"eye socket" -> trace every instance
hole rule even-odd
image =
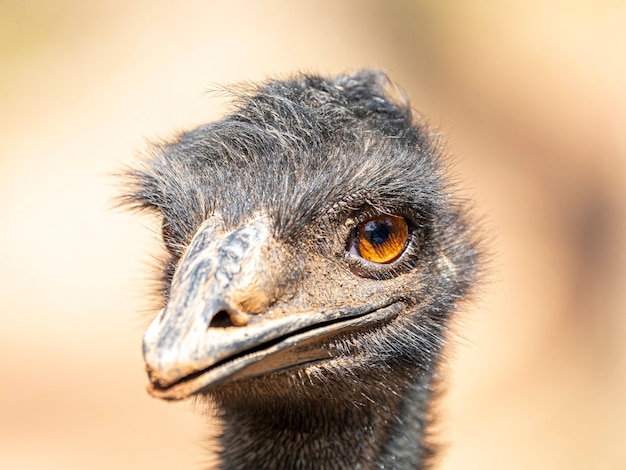
[[[369,219],[359,224],[354,233],[350,251],[368,261],[379,264],[388,264],[396,260],[405,251],[409,237],[409,230],[407,222],[403,217],[394,215],[381,215]]]

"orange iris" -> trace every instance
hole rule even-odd
[[[359,225],[357,235],[358,250],[362,258],[374,263],[383,264],[391,263],[399,257],[405,249],[408,238],[408,227],[406,221],[403,217],[392,215],[382,215],[367,220]]]

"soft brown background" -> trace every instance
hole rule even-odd
[[[433,1],[171,1],[0,0],[0,469],[198,469],[208,461],[204,440],[209,426],[188,404],[169,404],[148,398],[139,345],[146,321],[148,263],[158,244],[148,221],[110,210],[115,189],[108,174],[131,162],[146,139],[165,136],[218,117],[224,103],[203,93],[212,85],[306,70],[333,73],[369,65],[383,68],[408,91],[417,110],[443,133],[456,160],[453,170],[483,218],[492,253],[489,277],[477,306],[463,311],[458,328],[460,335],[444,377],[450,391],[441,403],[440,437],[450,444],[439,465],[444,469],[626,469],[626,216],[626,4],[622,1]]]

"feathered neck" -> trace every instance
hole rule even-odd
[[[383,378],[370,386],[362,382],[347,396],[344,387],[334,395],[330,389],[319,391],[317,399],[310,396],[300,402],[294,398],[280,397],[270,404],[264,399],[259,401],[253,396],[246,402],[240,395],[234,399],[217,396],[218,409],[224,423],[220,437],[220,469],[379,469],[423,469],[432,453],[430,446],[425,443],[429,404],[432,393],[432,374],[389,370],[389,378]]]

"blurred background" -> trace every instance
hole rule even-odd
[[[459,314],[458,337],[443,375],[448,393],[440,402],[439,439],[448,444],[438,469],[625,469],[626,461],[626,2],[615,0],[533,0],[257,1],[0,0],[0,441],[0,469],[200,469],[209,462],[205,448],[209,425],[189,404],[170,404],[149,398],[140,350],[141,335],[152,313],[148,299],[151,255],[159,251],[151,221],[111,209],[117,189],[110,174],[133,161],[146,142],[218,118],[224,111],[223,99],[205,96],[211,85],[285,75],[296,70],[335,73],[370,66],[382,68],[407,91],[417,112],[442,133],[455,163],[452,168],[465,196],[473,199],[492,253],[487,280],[476,303]]]

